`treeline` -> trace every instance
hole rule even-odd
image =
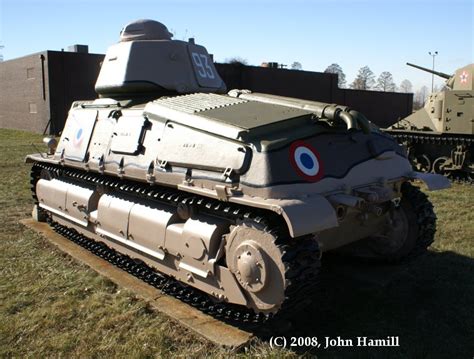
[[[349,88],[364,90],[374,90],[390,92],[398,92],[409,93],[413,91],[412,83],[406,79],[401,82],[398,87],[393,79],[393,75],[388,71],[383,71],[377,78],[373,72],[368,66],[365,66],[360,68],[356,77],[353,82],[349,84]],[[338,75],[338,86],[341,88],[346,88],[347,86],[346,76],[343,71],[340,65],[334,63],[329,65],[324,72],[329,73],[333,73]]]
[[[425,86],[423,86],[415,92],[413,90],[413,85],[408,79],[404,79],[399,85],[396,84],[392,74],[388,71],[383,71],[377,78],[369,66],[364,66],[360,68],[356,77],[348,86],[347,83],[346,76],[340,65],[336,63],[333,63],[325,69],[324,73],[332,73],[338,75],[338,84],[339,88],[348,88],[362,90],[372,90],[390,92],[414,93],[413,104],[413,108],[416,109],[423,107],[429,95],[429,89]],[[243,65],[248,65],[247,60],[239,57],[233,57],[225,60],[224,62],[227,63]],[[302,70],[303,68],[300,62],[294,62],[288,67],[293,70]],[[286,68],[288,65],[280,64],[276,64],[281,68]],[[438,92],[442,89],[436,86],[435,85],[434,92]]]
[[[404,79],[397,87],[392,74],[388,71],[383,71],[377,78],[371,69],[367,66],[361,67],[355,79],[347,86],[346,76],[339,64],[334,63],[329,65],[324,72],[329,73],[333,73],[338,75],[338,86],[341,88],[347,88],[365,90],[373,90],[390,92],[413,93],[413,85],[408,79]],[[429,89],[425,86],[422,87],[414,93],[413,105],[414,109],[422,108],[429,94]],[[435,92],[439,91],[438,87],[434,91]]]

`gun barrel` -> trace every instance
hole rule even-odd
[[[434,71],[427,68],[410,63],[407,62],[406,64],[412,67],[428,72],[434,74],[438,76],[446,79],[450,79],[453,75],[446,74],[442,72]]]

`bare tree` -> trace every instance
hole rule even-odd
[[[400,92],[407,93],[411,93],[413,92],[413,88],[412,84],[409,80],[405,79],[400,84]]]
[[[291,69],[296,70],[302,70],[303,68],[300,62],[296,62],[296,61],[292,63],[291,68]]]
[[[192,35],[190,37],[188,29],[185,29],[183,34],[182,35],[178,33],[178,31],[172,28],[170,28],[169,31],[174,39],[180,39],[183,41],[187,41],[191,38],[193,38],[196,36]]]
[[[357,76],[354,80],[350,86],[351,88],[355,89],[368,90],[372,89],[375,83],[375,76],[368,66],[363,66],[365,67],[360,68]]]
[[[379,76],[377,80],[376,89],[386,92],[391,92],[395,91],[396,87],[395,83],[394,83],[392,74],[387,71],[383,71]]]
[[[433,92],[431,93],[434,93],[442,91],[443,87],[439,85],[434,85]]]
[[[429,90],[427,86],[423,86],[415,93],[414,97],[413,108],[415,110],[419,109],[423,107],[425,103],[429,93]]]
[[[248,61],[247,60],[243,58],[238,56],[233,56],[235,57],[227,58],[224,60],[224,64],[225,63],[237,65],[248,65]]]
[[[343,71],[340,65],[336,63],[332,63],[334,64],[329,65],[324,72],[326,73],[330,73],[337,74],[338,76],[338,87],[341,88],[345,88],[346,86],[346,76]]]

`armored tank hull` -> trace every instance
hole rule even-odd
[[[48,221],[58,232],[151,284],[213,315],[236,321],[262,322],[276,314],[291,309],[315,290],[322,253],[332,251],[379,260],[398,261],[424,252],[433,240],[436,219],[431,205],[424,194],[410,184],[411,180],[423,180],[431,190],[450,187],[444,176],[414,172],[403,148],[391,137],[371,127],[363,115],[347,107],[235,90],[227,93],[205,50],[191,42],[174,45],[160,25],[134,22],[124,43],[108,52],[96,86],[101,98],[94,101],[74,102],[57,146],[51,142],[50,153],[28,155],[27,162],[32,163],[31,181],[37,219]],[[179,81],[173,82],[169,73],[144,73],[132,67],[135,60],[142,68],[147,66],[133,57],[148,46],[146,54],[159,45],[163,63],[178,61],[192,73],[187,77],[179,70]],[[145,32],[137,38],[137,33],[151,27],[154,36]]]
[[[424,107],[411,115],[395,124],[386,131],[407,148],[408,156],[415,169],[419,171],[436,173],[444,175],[456,180],[473,184],[474,178],[474,155],[473,151],[474,133],[474,95],[472,78],[474,65],[469,65],[457,70],[453,76],[437,72],[415,65],[409,64],[422,70],[433,73],[447,79],[446,85],[444,90],[430,95]]]

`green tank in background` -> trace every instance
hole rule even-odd
[[[289,311],[311,295],[316,287],[321,254],[332,251],[343,252],[348,255],[396,262],[423,253],[434,239],[436,217],[427,196],[409,182],[422,179],[432,190],[450,187],[449,181],[444,176],[413,171],[403,148],[390,136],[371,126],[363,115],[345,106],[308,101],[241,90],[227,90],[205,48],[190,41],[173,40],[163,24],[148,19],[129,23],[122,31],[120,41],[108,49],[96,84],[97,100],[73,102],[60,142],[48,141],[50,153],[28,155],[27,162],[32,163],[31,182],[35,206],[33,213],[38,220],[47,220],[61,234],[160,289],[210,314],[238,322],[262,322],[282,310]]]
[[[446,79],[445,87],[442,91],[431,94],[426,102],[425,106],[407,117],[396,123],[386,130],[407,148],[408,155],[415,169],[424,172],[431,172],[445,175],[457,180],[472,183],[474,177],[473,148],[472,144],[474,140],[474,95],[473,84],[474,64],[468,65],[457,70],[453,76],[440,72],[433,71],[426,68],[408,63],[411,66],[429,72]]]

